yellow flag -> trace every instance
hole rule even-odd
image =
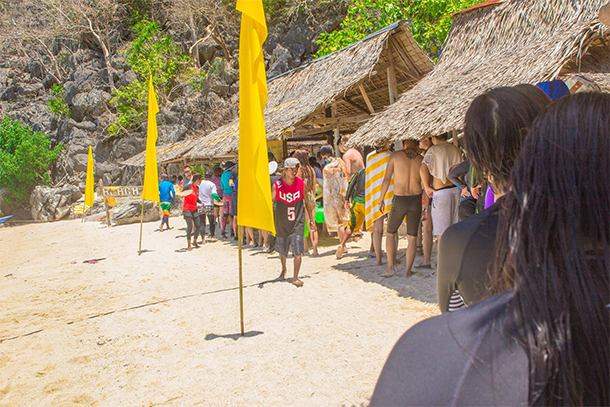
[[[159,193],[158,181],[157,160],[156,154],[157,128],[156,115],[159,111],[157,103],[151,76],[149,82],[148,119],[147,134],[145,167],[144,178],[144,182],[142,194],[142,199],[160,202]]]
[[[85,197],[84,204],[89,207],[92,207],[94,202],[94,165],[91,146],[89,146],[87,167],[86,178]]]
[[[240,88],[239,95],[239,126],[240,130],[239,143],[238,206],[238,224],[269,231],[275,233],[271,192],[270,177],[268,167],[267,144],[263,111],[267,101],[267,92],[265,68],[262,46],[267,36],[267,30],[262,0],[238,0],[236,8],[242,12],[240,39],[239,62]]]

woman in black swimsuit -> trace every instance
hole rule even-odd
[[[513,170],[510,193],[505,197],[500,217],[493,287],[498,295],[462,310],[429,319],[414,326],[399,340],[384,367],[371,400],[371,406],[444,405],[610,405],[610,177],[610,93],[580,93],[557,100],[535,122]]]

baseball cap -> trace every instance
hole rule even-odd
[[[213,172],[211,171],[207,171],[205,174],[205,178],[211,178],[213,176]]]
[[[300,164],[299,160],[293,157],[288,157],[284,162],[284,168],[297,168]]]
[[[160,179],[167,179],[168,177],[168,175],[166,174],[161,174],[160,177]]]

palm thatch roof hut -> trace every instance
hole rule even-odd
[[[339,130],[351,133],[374,114],[398,99],[398,95],[414,86],[423,76],[432,70],[433,64],[414,39],[405,21],[400,21],[338,51],[274,78],[268,81],[268,100],[264,115],[268,140],[309,140],[313,139],[326,140],[338,137]],[[239,136],[239,122],[235,120],[200,139],[196,146],[185,155],[189,161],[207,161],[231,157],[237,153]]]
[[[183,161],[183,156],[199,143],[197,138],[190,139],[179,141],[168,145],[157,147],[157,164],[167,164],[179,162]],[[131,166],[145,166],[145,156],[146,152],[145,150],[140,153],[122,162],[121,164]]]
[[[403,139],[419,139],[462,129],[465,113],[471,101],[477,96],[488,89],[500,86],[510,86],[522,83],[534,83],[568,76],[572,73],[581,73],[607,87],[610,83],[610,49],[604,36],[605,27],[598,21],[598,12],[607,0],[492,0],[455,14],[445,49],[435,69],[404,95],[393,105],[360,128],[350,139],[352,146],[372,145],[381,140],[396,141]]]

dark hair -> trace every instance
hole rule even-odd
[[[222,168],[218,165],[216,165],[213,167],[213,171],[214,177],[221,177],[223,172]]]
[[[315,167],[321,168],[315,157],[310,157],[309,159],[309,163],[312,168]]]
[[[201,179],[202,179],[202,175],[199,173],[195,173],[192,178],[191,183],[193,183]]]
[[[268,151],[268,162],[276,161],[276,157],[274,155],[271,151]]]
[[[334,154],[334,149],[332,145],[327,144],[327,145],[322,146],[320,150],[320,153],[322,156],[327,155],[333,156]]]
[[[476,171],[480,174],[493,176],[494,187],[501,192],[506,192],[509,186],[510,174],[529,128],[535,119],[549,104],[550,100],[543,91],[532,85],[523,84],[515,87],[502,87],[493,89],[475,98],[468,109],[465,120],[464,135],[466,149]]]
[[[446,132],[439,135],[437,135],[431,136],[441,140],[447,140],[449,138],[449,134],[450,133]]]
[[[529,358],[529,405],[610,405],[610,322],[608,304],[610,297],[609,262],[610,256],[610,110],[610,94],[596,93],[580,93],[557,100],[534,123],[513,170],[510,193],[503,199],[496,245],[496,260],[493,279],[496,292],[513,287],[515,295],[508,303],[508,309],[515,317],[514,333],[521,342]]]

